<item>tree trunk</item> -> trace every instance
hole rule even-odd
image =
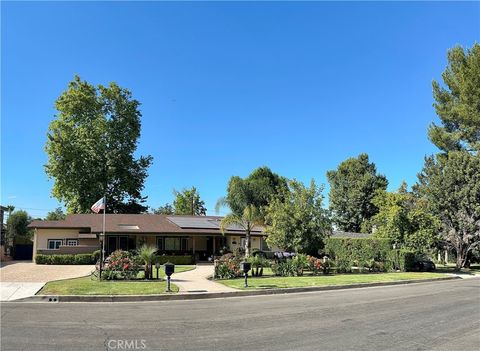
[[[245,256],[247,259],[250,255],[250,246],[251,248],[250,239],[250,231],[246,231],[245,244]]]
[[[455,271],[459,271],[464,267],[467,257],[468,252],[466,252],[465,247],[465,246],[461,244],[457,246],[456,251],[457,255],[456,260],[456,264]]]

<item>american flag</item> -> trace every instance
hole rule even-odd
[[[101,199],[97,201],[93,206],[92,204],[91,210],[96,213],[99,213],[101,209],[105,210],[105,197],[102,197]]]

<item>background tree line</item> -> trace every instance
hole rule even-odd
[[[249,231],[255,226],[261,224],[266,226],[269,244],[312,254],[322,247],[324,238],[334,229],[350,232],[372,232],[375,237],[387,238],[400,245],[420,251],[429,250],[438,245],[449,246],[457,254],[457,269],[465,266],[473,252],[479,248],[480,236],[480,45],[476,43],[468,50],[456,47],[447,52],[448,64],[442,75],[443,84],[433,80],[433,105],[440,122],[429,127],[428,138],[440,149],[436,155],[426,156],[424,166],[410,191],[405,183],[396,192],[387,191],[388,179],[378,172],[366,153],[346,159],[335,169],[327,172],[327,179],[330,185],[328,210],[323,203],[323,186],[317,186],[313,179],[308,186],[294,179],[290,180],[273,172],[267,167],[260,167],[244,178],[233,176],[228,183],[225,196],[218,200],[217,207],[227,206],[231,212],[222,222],[223,229],[233,224],[243,227],[246,233],[246,252],[250,249]],[[76,76],[56,102],[57,116],[50,124],[46,146],[48,161],[45,167],[47,173],[54,181],[52,195],[65,204],[68,213],[89,213],[91,205],[106,193],[109,213],[142,213],[147,212],[146,197],[141,194],[152,160],[151,156],[134,157],[141,128],[139,104],[128,90],[111,83],[108,87],[92,85]],[[196,188],[174,191],[174,204],[166,204],[153,211],[162,214],[206,215],[206,208]],[[51,219],[62,218],[58,212]]]

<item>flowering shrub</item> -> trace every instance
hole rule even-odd
[[[133,258],[131,254],[127,251],[117,250],[112,253],[107,259],[104,268],[104,278],[108,280],[119,279],[133,279],[137,277],[140,267],[135,263]]]
[[[242,275],[240,268],[240,259],[229,253],[222,256],[215,262],[215,277],[221,279],[229,279],[238,277]]]
[[[313,275],[316,275],[323,271],[323,264],[322,260],[313,256],[307,256],[308,262],[308,266]]]

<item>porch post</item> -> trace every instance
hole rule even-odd
[[[193,256],[195,256],[195,236],[192,236],[192,246]]]
[[[215,236],[212,237],[213,243],[213,257],[215,256],[216,248],[216,244],[215,246],[216,240],[217,237]]]

